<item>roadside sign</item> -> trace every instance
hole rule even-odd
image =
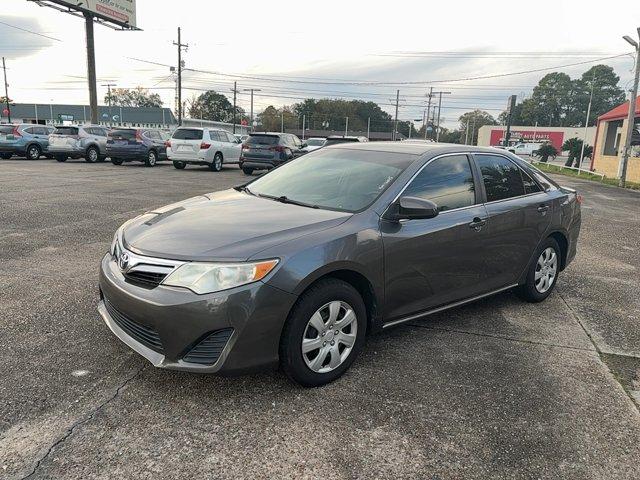
[[[61,122],[68,121],[70,122],[74,120],[74,116],[73,115],[65,114],[58,114],[58,120]]]
[[[136,28],[136,0],[85,0],[81,2],[74,0],[47,0],[48,2],[57,4],[70,9],[93,14],[97,18],[109,23],[125,28]]]

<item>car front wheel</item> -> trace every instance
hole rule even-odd
[[[186,167],[186,163],[181,161],[173,161],[173,166],[177,169],[183,169]]]
[[[89,163],[94,163],[98,161],[99,157],[99,151],[94,147],[89,147],[86,152],[85,161]]]
[[[42,153],[42,150],[39,145],[35,144],[28,146],[27,153],[27,158],[31,160],[35,160],[39,159]]]
[[[561,252],[558,244],[555,239],[549,237],[540,245],[535,255],[535,259],[527,272],[526,283],[520,286],[518,290],[519,295],[525,300],[529,302],[540,302],[547,298],[551,293],[556,284],[560,269]]]
[[[317,387],[336,380],[349,368],[363,347],[367,326],[365,305],[359,293],[349,283],[336,279],[327,279],[319,282],[304,293],[297,301],[288,318],[283,331],[280,344],[280,360],[283,371],[295,382],[306,387]]]

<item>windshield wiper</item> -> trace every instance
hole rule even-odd
[[[233,188],[237,191],[244,192],[250,195],[257,196],[259,196],[258,195],[251,191],[248,186],[244,185],[241,186],[238,186]]]
[[[258,195],[258,196],[281,202],[281,203],[290,204],[301,206],[309,208],[317,209],[321,208],[317,205],[307,203],[291,199],[284,195],[279,197],[261,194]]]

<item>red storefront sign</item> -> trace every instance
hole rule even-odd
[[[520,141],[524,143],[551,143],[560,152],[564,139],[564,132],[550,131],[511,130],[511,136],[510,141],[511,143]],[[490,137],[490,146],[496,146],[501,145],[506,129],[492,129]]]

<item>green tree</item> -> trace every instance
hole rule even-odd
[[[459,122],[460,142],[455,143],[460,143],[464,142],[467,136],[467,126],[469,129],[468,139],[471,141],[471,139],[476,139],[479,128],[485,125],[497,125],[495,118],[487,112],[482,110],[477,109],[470,112],[465,113],[459,117]]]
[[[104,102],[115,106],[130,107],[161,107],[163,104],[160,95],[155,93],[150,93],[148,90],[141,87],[138,87],[134,89],[129,89],[119,88],[111,90],[111,95],[107,94],[104,98]]]
[[[547,143],[543,145],[538,149],[538,154],[540,157],[541,162],[545,162],[546,163],[548,161],[549,157],[555,157],[558,153],[557,149],[551,144]]]
[[[566,118],[571,108],[570,98],[574,90],[574,85],[571,79],[566,73],[554,72],[545,75],[534,89],[531,97],[528,102],[523,102],[521,116],[522,121],[527,125],[533,125],[537,122],[538,124],[550,126],[566,126]]]
[[[567,124],[573,126],[583,126],[588,108],[589,99],[591,95],[591,89],[593,84],[593,92],[592,105],[589,120],[589,125],[594,125],[598,116],[603,114],[625,101],[624,91],[618,85],[620,78],[615,73],[612,67],[600,64],[592,67],[582,74],[581,78],[574,80],[573,94],[570,100],[569,116],[567,120]]]
[[[191,101],[188,109],[188,113],[191,118],[200,119],[223,122],[233,122],[234,109],[232,104],[225,95],[218,93],[213,90],[210,90],[203,93]],[[236,121],[240,122],[240,116],[244,114],[244,110],[236,106]]]
[[[565,141],[562,146],[562,151],[568,151],[569,153],[567,160],[564,165],[569,167],[573,165],[578,167],[580,163],[580,157],[582,149],[583,140],[575,137]],[[592,155],[593,147],[586,144],[584,150],[584,157],[588,157]]]

